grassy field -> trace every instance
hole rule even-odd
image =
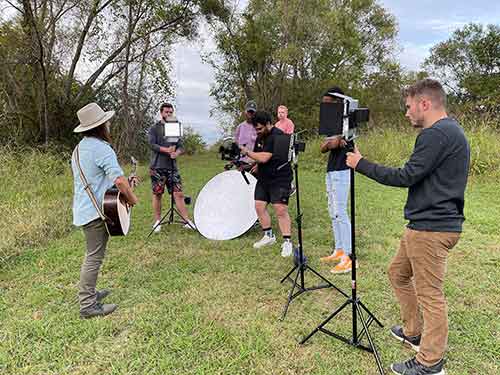
[[[30,178],[22,189],[22,165],[3,183],[9,188],[2,191],[1,242],[6,254],[0,267],[0,374],[353,374],[377,374],[373,356],[319,333],[302,347],[297,342],[345,300],[333,290],[314,291],[293,301],[285,322],[279,319],[290,286],[278,283],[291,267],[291,260],[280,258],[278,245],[256,251],[251,244],[261,236],[258,230],[252,230],[237,240],[220,242],[210,241],[179,226],[164,227],[159,234],[147,239],[152,222],[149,182],[146,178],[137,191],[141,202],[134,211],[133,228],[128,237],[111,239],[98,287],[113,290],[107,301],[120,304],[117,312],[108,317],[86,321],[79,319],[76,293],[84,246],[82,231],[70,228],[71,177],[68,170],[60,167],[36,171],[37,184]],[[500,286],[500,205],[498,179],[484,176],[471,178],[466,195],[466,221],[462,238],[450,255],[446,285],[450,322],[447,374],[500,374]],[[406,190],[384,187],[359,175],[357,179],[357,206],[359,273],[358,291],[364,303],[386,326],[382,329],[372,326],[372,333],[386,369],[391,362],[408,359],[414,353],[389,337],[388,327],[399,322],[399,311],[388,282],[386,269],[397,247],[404,224],[402,213]],[[345,291],[349,291],[349,275],[330,275],[328,267],[320,265],[318,259],[330,251],[332,239],[324,186],[324,161],[309,150],[300,165],[301,193],[304,216],[304,249],[313,267]],[[186,193],[194,197],[207,181],[222,170],[223,163],[210,154],[182,158],[181,167]],[[339,333],[349,334],[350,314],[346,311],[327,328]],[[17,227],[21,216],[26,216],[26,225],[35,217],[33,227]],[[306,284],[315,286],[319,280],[307,273]],[[37,224],[35,218],[43,215],[46,219]],[[291,199],[292,215],[296,202]]]

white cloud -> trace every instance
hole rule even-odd
[[[429,55],[430,48],[434,45],[430,44],[423,45],[417,44],[410,42],[404,42],[401,48],[401,51],[399,55],[399,60],[402,66],[408,70],[416,71],[420,70],[420,66],[423,62]]]
[[[201,78],[200,76],[200,80],[193,80],[191,79],[183,80],[179,82],[179,86],[182,92],[189,92],[193,93],[202,92],[208,92],[208,91],[210,87],[210,83],[208,79],[207,78],[209,77],[205,77]]]
[[[433,31],[451,33],[455,30],[461,28],[469,22],[463,21],[450,21],[450,19],[431,19],[423,22],[422,27],[426,29],[429,29]]]
[[[216,49],[213,39],[207,26],[202,24],[200,31],[200,36],[195,42],[183,42],[174,46],[175,55],[173,63],[176,97],[175,99],[177,116],[183,123],[190,126],[201,135],[209,143],[215,142],[220,136],[220,134],[216,120],[210,117],[210,110],[215,104],[211,97],[209,96],[210,86],[213,82],[214,74],[212,67],[203,61],[201,56]]]

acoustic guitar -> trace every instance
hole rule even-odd
[[[108,232],[110,236],[124,236],[129,232],[131,219],[131,207],[117,188],[113,186],[105,192],[102,207],[102,211],[106,217],[105,224]],[[136,178],[137,160],[132,156],[131,161],[133,167],[130,175],[128,179],[132,189],[135,188],[137,179]]]

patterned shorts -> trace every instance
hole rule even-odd
[[[151,177],[152,189],[153,194],[159,195],[163,194],[166,186],[169,194],[172,194],[172,188],[174,192],[182,192],[182,185],[181,176],[176,168],[173,172],[169,169],[164,169],[161,168],[157,169],[151,169],[150,172]]]

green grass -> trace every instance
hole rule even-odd
[[[0,374],[368,374],[377,374],[373,357],[320,333],[302,347],[297,342],[345,300],[333,290],[316,291],[294,299],[285,322],[278,321],[290,286],[278,283],[291,266],[290,260],[279,257],[279,246],[255,251],[251,245],[261,234],[255,229],[238,239],[220,242],[210,241],[179,226],[165,226],[160,234],[146,239],[152,223],[149,182],[143,165],[144,182],[138,189],[140,203],[134,210],[133,227],[129,237],[111,239],[98,284],[113,291],[107,301],[120,304],[117,312],[106,318],[83,321],[78,317],[77,287],[84,246],[82,230],[70,229],[71,176],[66,173],[36,172],[42,187],[17,196],[14,185],[24,177],[20,170],[1,193],[6,207],[34,207],[48,218],[58,215],[57,230],[41,225],[41,234],[28,233],[29,241],[21,243],[0,267]],[[466,194],[466,221],[462,238],[450,255],[446,285],[449,308],[450,331],[447,374],[494,374],[500,372],[500,307],[498,302],[500,270],[500,204],[497,179],[483,176],[471,178]],[[407,192],[403,189],[383,187],[359,175],[357,181],[357,206],[359,273],[358,291],[364,303],[385,325],[384,330],[373,326],[371,330],[386,369],[391,362],[409,358],[413,353],[390,338],[387,328],[399,322],[398,307],[389,285],[385,270],[397,248],[404,224],[402,211]],[[329,252],[332,239],[324,185],[324,162],[310,144],[300,164],[301,197],[304,214],[304,248],[312,266],[345,291],[349,291],[349,275],[331,275],[317,260]],[[186,193],[194,197],[210,178],[221,171],[223,163],[210,153],[180,160]],[[349,334],[351,314],[346,310],[327,327],[336,332]],[[46,191],[50,204],[45,208],[35,200],[35,191]],[[0,223],[6,231],[14,215],[3,214]],[[308,273],[305,281],[314,286],[318,280]],[[360,139],[360,146],[368,150],[368,142]],[[295,199],[291,199],[291,211],[294,216]]]
[[[23,252],[25,247],[39,245],[52,238],[59,237],[69,232],[71,220],[71,210],[72,190],[70,165],[64,161],[69,161],[70,155],[42,152],[32,149],[26,149],[22,150],[4,147],[0,149],[0,177],[2,181],[2,187],[0,191],[0,231],[2,235],[0,239],[0,264],[8,262],[9,258]]]

